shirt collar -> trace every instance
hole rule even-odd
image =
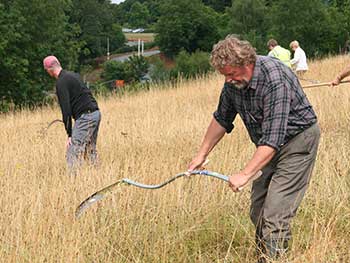
[[[65,74],[65,70],[62,69],[59,73],[58,75],[58,79],[59,78]]]
[[[257,56],[256,63],[255,61],[254,69],[252,77],[248,86],[248,88],[256,90],[259,76],[261,67],[261,56]]]

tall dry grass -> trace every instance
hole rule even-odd
[[[99,104],[103,115],[98,145],[101,160],[99,169],[84,167],[75,179],[66,176],[64,153],[66,136],[62,124],[51,127],[45,137],[40,137],[39,130],[52,120],[61,117],[57,107],[38,110],[33,112],[25,111],[1,117],[0,144],[1,148],[0,169],[0,262],[255,262],[254,231],[249,219],[249,189],[235,195],[224,182],[210,178],[198,177],[180,179],[161,189],[152,191],[123,186],[88,210],[79,220],[75,220],[74,213],[76,206],[91,193],[124,177],[151,184],[159,183],[179,172],[186,170],[187,165],[196,152],[217,103],[223,80],[221,76],[214,75],[209,78],[180,83],[176,89],[153,89],[148,92],[122,97],[99,98]],[[323,88],[310,89],[306,92],[318,115],[322,133],[318,159],[311,184],[292,226],[294,235],[288,262],[350,262],[349,250],[350,220],[349,168],[350,116],[349,112],[350,84],[335,89]],[[233,134],[225,137],[210,155],[209,169],[228,174],[243,167],[255,149],[238,117]],[[346,56],[311,62],[310,70],[305,77],[322,81],[329,81],[349,62]]]

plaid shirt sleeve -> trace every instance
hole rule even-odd
[[[218,123],[224,128],[225,128],[226,132],[229,133],[233,130],[234,127],[233,122],[237,114],[237,112],[235,109],[230,97],[229,91],[229,87],[225,85],[221,93],[219,103],[217,109],[214,113],[213,116]]]
[[[291,89],[286,83],[283,79],[282,74],[276,74],[273,81],[268,84],[266,92],[263,98],[263,116],[264,116],[261,128],[262,128],[262,136],[257,144],[258,145],[267,145],[279,151],[284,142],[287,132],[287,128],[288,120],[291,104]]]

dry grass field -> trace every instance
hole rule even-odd
[[[254,231],[249,218],[249,187],[239,194],[234,194],[224,182],[211,178],[201,176],[180,179],[158,190],[144,190],[129,186],[122,186],[103,200],[95,204],[77,220],[73,217],[75,209],[80,202],[97,190],[125,177],[148,184],[157,184],[185,170],[188,163],[196,152],[217,103],[223,79],[219,74],[188,82],[180,82],[175,89],[153,89],[149,91],[122,97],[98,98],[102,116],[98,145],[101,162],[98,169],[84,167],[76,178],[70,178],[66,175],[65,162],[65,132],[62,124],[56,124],[50,128],[45,136],[41,137],[39,131],[51,121],[61,117],[58,107],[46,108],[31,112],[27,111],[1,116],[0,145],[0,262],[238,262],[255,262]],[[292,226],[294,237],[287,262],[313,262],[317,263],[350,262],[350,130],[350,85],[346,84],[334,89],[323,87],[305,90],[318,115],[322,133],[318,159],[309,188]],[[223,139],[211,154],[208,169],[222,173],[229,174],[242,168],[255,150],[238,116],[235,131]],[[336,57],[310,63],[310,70],[305,77],[323,82],[331,80],[350,60],[346,57]]]

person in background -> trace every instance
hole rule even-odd
[[[291,64],[290,59],[291,59],[291,55],[290,51],[280,46],[276,40],[275,39],[271,39],[267,42],[267,46],[269,50],[268,56],[274,57],[280,60],[286,65],[291,68]]]
[[[287,252],[288,242],[291,238],[290,222],[295,215],[309,184],[310,177],[315,163],[320,135],[320,131],[315,113],[303,90],[297,77],[288,67],[276,59],[266,56],[258,56],[249,42],[243,41],[230,34],[223,40],[214,45],[211,55],[211,63],[225,78],[217,109],[214,113],[197,153],[188,166],[188,172],[201,167],[209,154],[226,133],[230,133],[234,127],[233,122],[238,114],[241,117],[256,148],[255,152],[240,172],[234,173],[229,177],[229,187],[236,192],[254,178],[261,169],[262,175],[253,182],[251,197],[250,217],[256,229],[256,240],[259,262],[266,262],[267,258],[277,259]]]
[[[303,49],[299,46],[299,42],[295,40],[290,43],[290,48],[294,51],[294,55],[292,60],[291,61],[292,66],[295,70],[298,77],[301,78],[302,78],[307,70],[308,70],[307,59],[306,55]]]
[[[97,153],[96,146],[101,116],[98,105],[91,92],[82,81],[78,73],[63,70],[59,61],[55,56],[50,55],[44,58],[43,63],[44,68],[49,75],[56,79],[56,92],[61,110],[62,111],[63,121],[68,137],[66,143],[66,157],[69,170],[75,174],[76,170],[81,164],[84,158],[88,159],[93,165],[97,164]],[[75,121],[72,128],[72,117]]]
[[[349,65],[344,69],[343,70],[343,71],[337,75],[331,83],[332,88],[333,87],[339,85],[341,81],[345,78],[350,75],[350,65]]]

